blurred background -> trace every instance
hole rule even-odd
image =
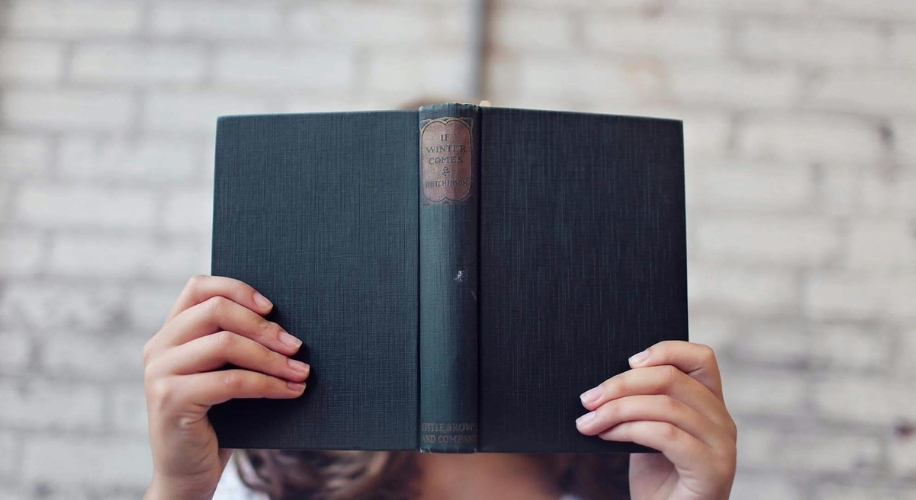
[[[914,0],[490,0],[489,5],[443,0],[337,1],[98,1],[0,0],[0,499],[123,499],[140,497],[151,474],[139,354],[190,275],[209,272],[213,142],[217,114],[394,108],[422,99],[471,101],[485,97],[495,105],[661,116],[685,120],[691,338],[716,348],[723,372],[727,403],[739,426],[739,467],[734,499],[916,499],[916,13]]]

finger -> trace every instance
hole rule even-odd
[[[607,402],[596,409],[579,417],[576,422],[578,430],[585,435],[597,435],[623,422],[640,421],[649,421],[664,422],[674,425],[709,446],[714,448],[723,444],[729,437],[724,430],[717,426],[708,418],[682,402],[667,395],[643,395],[626,397]]]
[[[719,399],[706,387],[671,364],[651,367],[632,369],[615,376],[583,394],[581,398],[584,407],[589,410],[594,410],[609,401],[627,396],[644,395],[668,395],[682,402],[706,416],[716,424],[730,431],[734,425],[729,416],[723,402]]]
[[[215,296],[182,312],[164,326],[157,337],[160,347],[173,347],[222,330],[230,331],[254,340],[272,350],[286,354],[293,354],[301,345],[301,341],[292,336],[275,323],[267,320],[249,309],[221,296]]]
[[[167,351],[146,368],[152,375],[185,375],[213,371],[229,363],[235,366],[298,382],[306,379],[310,369],[307,364],[271,350],[256,341],[228,331],[222,331],[195,339]]]
[[[713,450],[685,431],[669,423],[652,421],[636,421],[622,423],[598,435],[601,439],[612,441],[632,442],[655,449],[663,453],[675,466],[684,467],[695,466],[707,463],[715,463]]]
[[[304,382],[294,382],[256,372],[239,369],[231,369],[174,377],[169,377],[161,380],[177,380],[181,382],[170,382],[176,392],[174,399],[180,408],[195,406],[208,408],[233,399],[253,399],[258,398],[281,399],[292,399],[300,396],[306,387]]]
[[[254,311],[262,315],[268,313],[273,307],[272,303],[252,287],[241,281],[232,278],[197,275],[190,279],[174,304],[168,317],[168,321],[182,312],[215,296],[222,296]]]
[[[720,373],[714,351],[708,346],[700,344],[682,341],[662,341],[631,357],[629,361],[632,368],[665,365],[672,365],[694,378],[712,391],[719,399],[724,401]]]

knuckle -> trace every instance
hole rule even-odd
[[[603,423],[612,424],[623,421],[625,411],[622,407],[618,400],[617,400],[606,403],[597,409],[597,417],[599,417]]]
[[[262,348],[262,355],[264,358],[265,366],[274,366],[281,369],[287,365],[286,357],[281,354],[266,348]]]
[[[661,408],[665,415],[679,415],[683,410],[681,405],[677,400],[670,396],[665,395],[661,399]]]
[[[210,298],[205,301],[207,313],[212,317],[216,317],[220,316],[224,312],[227,307],[228,300],[221,296],[215,296]]]
[[[240,374],[234,370],[229,370],[223,375],[222,380],[223,384],[232,392],[236,392],[242,389],[244,381]]]
[[[146,387],[148,401],[153,408],[162,411],[170,407],[174,397],[174,385],[169,378],[155,378],[147,382]]]
[[[667,440],[672,440],[678,437],[678,431],[677,427],[672,424],[665,422],[661,423],[660,432],[661,437]]]
[[[207,277],[201,274],[197,274],[190,277],[185,287],[186,290],[197,290],[201,288]]]
[[[223,351],[231,348],[235,345],[236,339],[234,334],[230,332],[226,331],[221,331],[212,335],[213,340],[218,350]]]
[[[670,388],[672,386],[680,379],[682,373],[679,369],[672,365],[664,365],[662,373],[662,382],[664,385],[664,389]]]
[[[715,363],[716,359],[715,353],[713,349],[709,346],[704,344],[699,344],[701,356],[705,364],[710,364]]]
[[[143,347],[141,353],[143,364],[145,367],[149,364],[151,360],[153,347],[151,345],[151,341],[147,341]]]
[[[623,395],[629,394],[630,386],[631,388],[630,372],[624,372],[605,381],[602,385],[605,393],[613,394],[616,393]]]

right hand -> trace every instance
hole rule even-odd
[[[240,281],[224,277],[194,276],[179,296],[163,327],[150,339],[143,349],[145,388],[154,471],[146,500],[211,498],[232,450],[219,448],[214,430],[207,418],[209,407],[236,398],[263,398],[286,399],[299,397],[303,393],[309,372],[308,365],[289,357],[298,351],[301,342],[286,332],[277,324],[263,318],[274,306],[251,287]],[[239,368],[219,370],[229,363]]]

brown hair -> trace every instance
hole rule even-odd
[[[272,500],[406,500],[414,497],[417,468],[414,463],[415,452],[329,451],[249,450],[235,454],[242,481],[253,490],[265,493]],[[541,464],[545,473],[552,477],[560,490],[578,496],[584,500],[629,499],[628,455],[580,454],[528,455]]]

